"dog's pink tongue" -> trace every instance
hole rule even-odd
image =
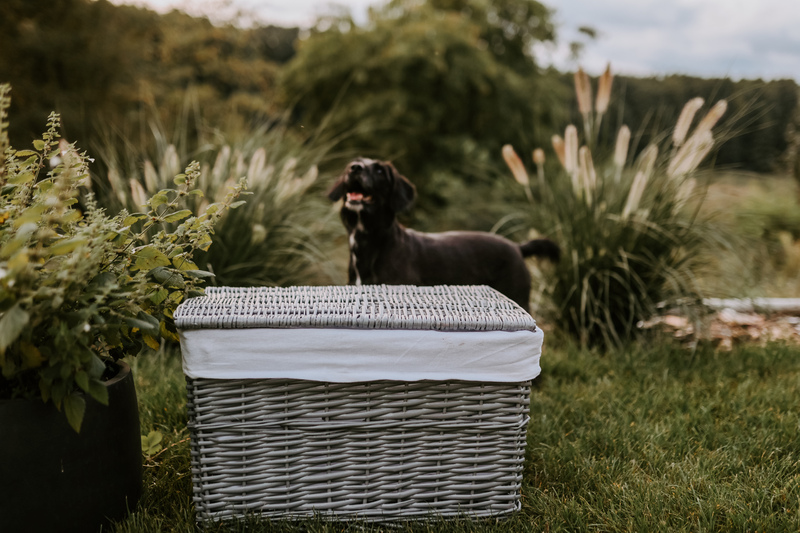
[[[359,201],[363,200],[363,193],[352,192],[351,193],[347,193],[347,200],[350,201]]]

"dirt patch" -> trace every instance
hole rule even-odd
[[[800,344],[800,316],[780,314],[769,314],[750,312],[740,312],[730,308],[724,308],[698,320],[692,321],[683,316],[675,315],[660,316],[640,324],[642,329],[656,329],[666,332],[683,342],[695,342],[699,340],[710,340],[721,349],[730,350],[737,343],[765,343],[773,341],[782,341]]]

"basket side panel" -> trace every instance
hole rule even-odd
[[[334,516],[384,519],[467,514],[480,516],[504,514],[518,509],[528,412],[529,384],[483,384],[468,382],[373,382],[354,384],[333,384],[287,380],[233,380],[189,380],[194,497],[199,520],[222,519],[255,512],[268,516],[304,516],[320,513]]]

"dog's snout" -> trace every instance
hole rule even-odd
[[[349,169],[349,173],[351,176],[355,176],[360,174],[365,168],[364,164],[359,162],[353,162],[352,164],[351,162]]]

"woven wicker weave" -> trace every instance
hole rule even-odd
[[[385,380],[356,383],[333,383],[280,379],[187,379],[194,498],[198,521],[227,519],[253,513],[273,517],[299,517],[320,513],[330,517],[375,520],[415,519],[436,516],[497,516],[518,510],[528,413],[530,383],[488,383],[461,381],[392,381],[390,368]],[[188,301],[175,314],[180,328],[319,327],[430,329],[465,331],[536,329],[533,320],[513,303],[485,287],[372,287],[307,287],[288,289],[208,289],[206,297]]]
[[[177,309],[174,317],[177,327],[183,329],[203,328],[306,327],[339,328],[426,329],[462,331],[505,330],[535,330],[536,326],[531,316],[510,300],[487,286],[441,286],[427,287],[366,285],[358,287],[344,286],[274,288],[207,288],[205,297],[191,299]]]

